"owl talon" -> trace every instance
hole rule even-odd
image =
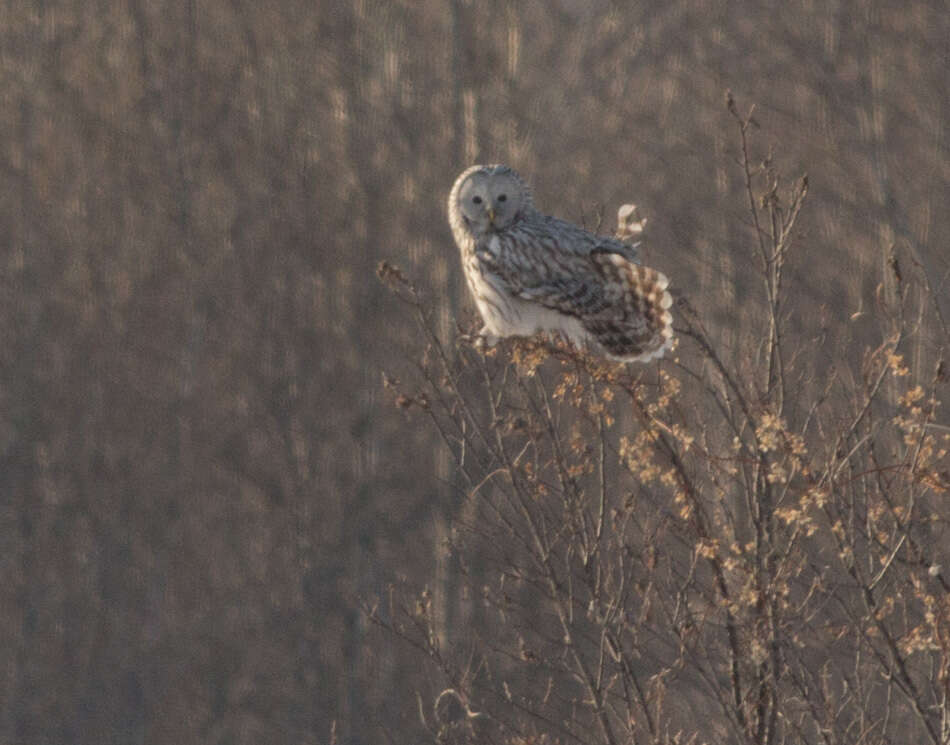
[[[500,337],[493,335],[484,328],[478,333],[473,346],[483,352],[496,346],[500,339]]]
[[[500,340],[501,337],[496,336],[483,329],[476,333],[471,333],[460,334],[457,338],[459,343],[467,344],[472,346],[480,351],[485,351],[494,348]]]

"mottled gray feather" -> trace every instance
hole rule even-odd
[[[461,251],[467,279],[485,322],[485,336],[525,335],[543,331],[561,332],[577,344],[597,346],[608,355],[627,360],[646,360],[663,354],[670,344],[672,333],[666,278],[654,270],[638,266],[639,257],[635,246],[609,237],[598,236],[572,223],[540,213],[534,206],[528,185],[508,166],[475,166],[465,171],[455,182],[449,198],[449,219]]]

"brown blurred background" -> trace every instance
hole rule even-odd
[[[470,162],[506,161],[530,178],[541,208],[588,225],[633,200],[649,220],[647,256],[700,306],[727,347],[744,328],[749,231],[725,89],[732,89],[742,110],[755,103],[760,157],[773,145],[776,163],[791,177],[807,170],[812,184],[793,270],[803,294],[797,320],[828,327],[828,355],[856,352],[864,317],[890,250],[924,267],[947,315],[950,226],[950,15],[944,2],[791,2],[407,0],[400,2],[270,0],[6,1],[0,4],[0,362],[0,741],[13,743],[362,743],[416,741],[415,690],[429,686],[411,653],[369,629],[357,606],[401,574],[424,583],[441,576],[439,540],[453,506],[435,433],[396,410],[380,388],[380,370],[400,367],[414,336],[412,321],[374,278],[378,260],[394,261],[431,293],[445,331],[472,318],[444,213],[445,194],[457,173]]]

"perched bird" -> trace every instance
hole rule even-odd
[[[595,234],[563,220],[543,214],[535,208],[529,187],[513,169],[504,165],[475,165],[462,172],[451,189],[448,202],[448,219],[461,253],[465,275],[485,325],[480,332],[489,346],[506,336],[528,336],[541,332],[560,333],[576,345],[617,360],[645,362],[662,356],[672,343],[671,295],[667,292],[668,280],[661,272],[640,265],[635,244]]]

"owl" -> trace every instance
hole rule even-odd
[[[453,234],[460,249],[467,282],[485,324],[480,333],[489,346],[507,336],[530,336],[544,331],[561,335],[577,346],[623,362],[645,362],[662,356],[671,346],[673,331],[667,278],[660,272],[640,265],[636,245],[594,234],[569,222],[544,214],[535,208],[529,186],[513,169],[504,165],[474,165],[460,174],[449,193],[448,215]]]

